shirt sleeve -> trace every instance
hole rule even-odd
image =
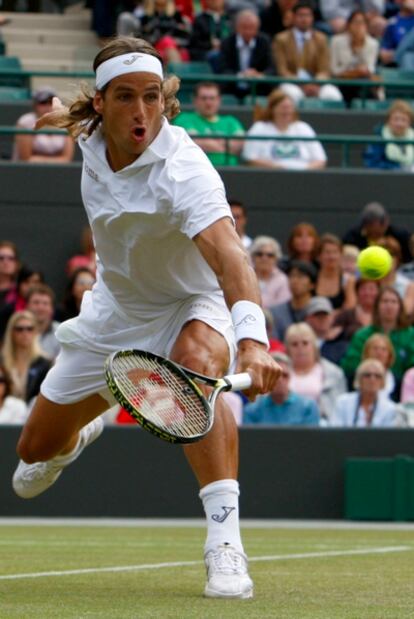
[[[223,182],[214,168],[202,151],[195,144],[193,149],[188,149],[185,157],[178,155],[175,161],[170,174],[170,181],[172,185],[172,219],[174,224],[178,226],[181,232],[192,239],[200,232],[220,219],[228,217],[233,221],[231,210],[226,198]]]
[[[321,143],[317,141],[302,142],[301,144],[304,156],[305,159],[310,162],[317,161],[326,161],[327,157],[324,149]],[[312,127],[306,123],[301,122],[299,129],[299,135],[306,137],[312,137],[316,136],[316,134]]]

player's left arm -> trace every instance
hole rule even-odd
[[[231,311],[239,301],[246,301],[255,305],[248,306],[252,312],[247,311],[243,317],[243,305],[239,306],[240,323],[246,318],[248,324],[252,314],[257,323],[257,332],[258,340],[254,339],[254,330],[245,333],[250,337],[244,337],[238,341],[238,356],[237,371],[243,372],[247,371],[252,375],[253,381],[252,387],[246,394],[253,399],[258,393],[266,393],[271,390],[280,373],[280,369],[267,352],[267,344],[264,340],[266,337],[264,329],[264,316],[260,307],[261,301],[259,288],[256,276],[250,264],[245,250],[234,228],[230,218],[225,217],[214,223],[195,236],[193,240],[204,258],[216,275],[220,286],[223,291],[226,303]],[[234,320],[235,314],[233,310],[232,315]],[[235,324],[237,336],[237,325]]]

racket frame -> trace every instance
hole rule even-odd
[[[170,360],[153,353],[136,349],[126,349],[110,354],[105,363],[104,370],[107,384],[110,391],[117,401],[133,418],[139,425],[157,437],[170,443],[182,444],[195,442],[203,438],[210,430],[214,421],[214,407],[217,397],[221,392],[232,388],[230,383],[225,379],[214,379],[186,369]],[[208,419],[207,429],[201,433],[186,437],[179,437],[162,429],[144,417],[140,411],[126,398],[117,383],[112,370],[112,364],[117,357],[129,357],[138,355],[159,362],[161,366],[167,367],[171,371],[186,382],[196,393]],[[208,400],[194,380],[211,387],[215,387]]]

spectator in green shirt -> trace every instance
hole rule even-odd
[[[349,381],[351,381],[361,360],[365,342],[375,333],[385,333],[390,339],[395,351],[395,360],[391,369],[395,377],[398,393],[404,371],[414,366],[414,330],[406,316],[401,298],[397,291],[391,287],[385,286],[380,292],[375,302],[372,325],[368,326],[356,331],[342,360],[341,365]]]
[[[174,124],[185,128],[207,155],[214,166],[233,165],[238,165],[240,153],[243,147],[243,140],[227,140],[223,138],[213,137],[217,135],[242,136],[246,132],[238,119],[231,115],[223,115],[219,114],[221,99],[219,86],[212,82],[201,82],[196,85],[194,92],[194,112],[183,112],[174,120]],[[212,136],[200,139],[195,136]]]

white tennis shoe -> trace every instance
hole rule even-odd
[[[253,583],[248,573],[247,557],[230,545],[224,544],[215,549],[206,553],[205,557],[205,561],[207,573],[207,581],[204,593],[205,597],[220,598],[232,598],[245,599],[253,597]]]
[[[57,456],[46,462],[38,462],[31,464],[27,464],[21,460],[20,461],[13,476],[12,484],[15,492],[19,497],[27,499],[32,498],[42,493],[55,483],[61,474],[64,468],[74,461],[86,447],[99,437],[103,430],[104,424],[102,417],[97,417],[79,431],[79,441],[73,452],[67,455]]]

